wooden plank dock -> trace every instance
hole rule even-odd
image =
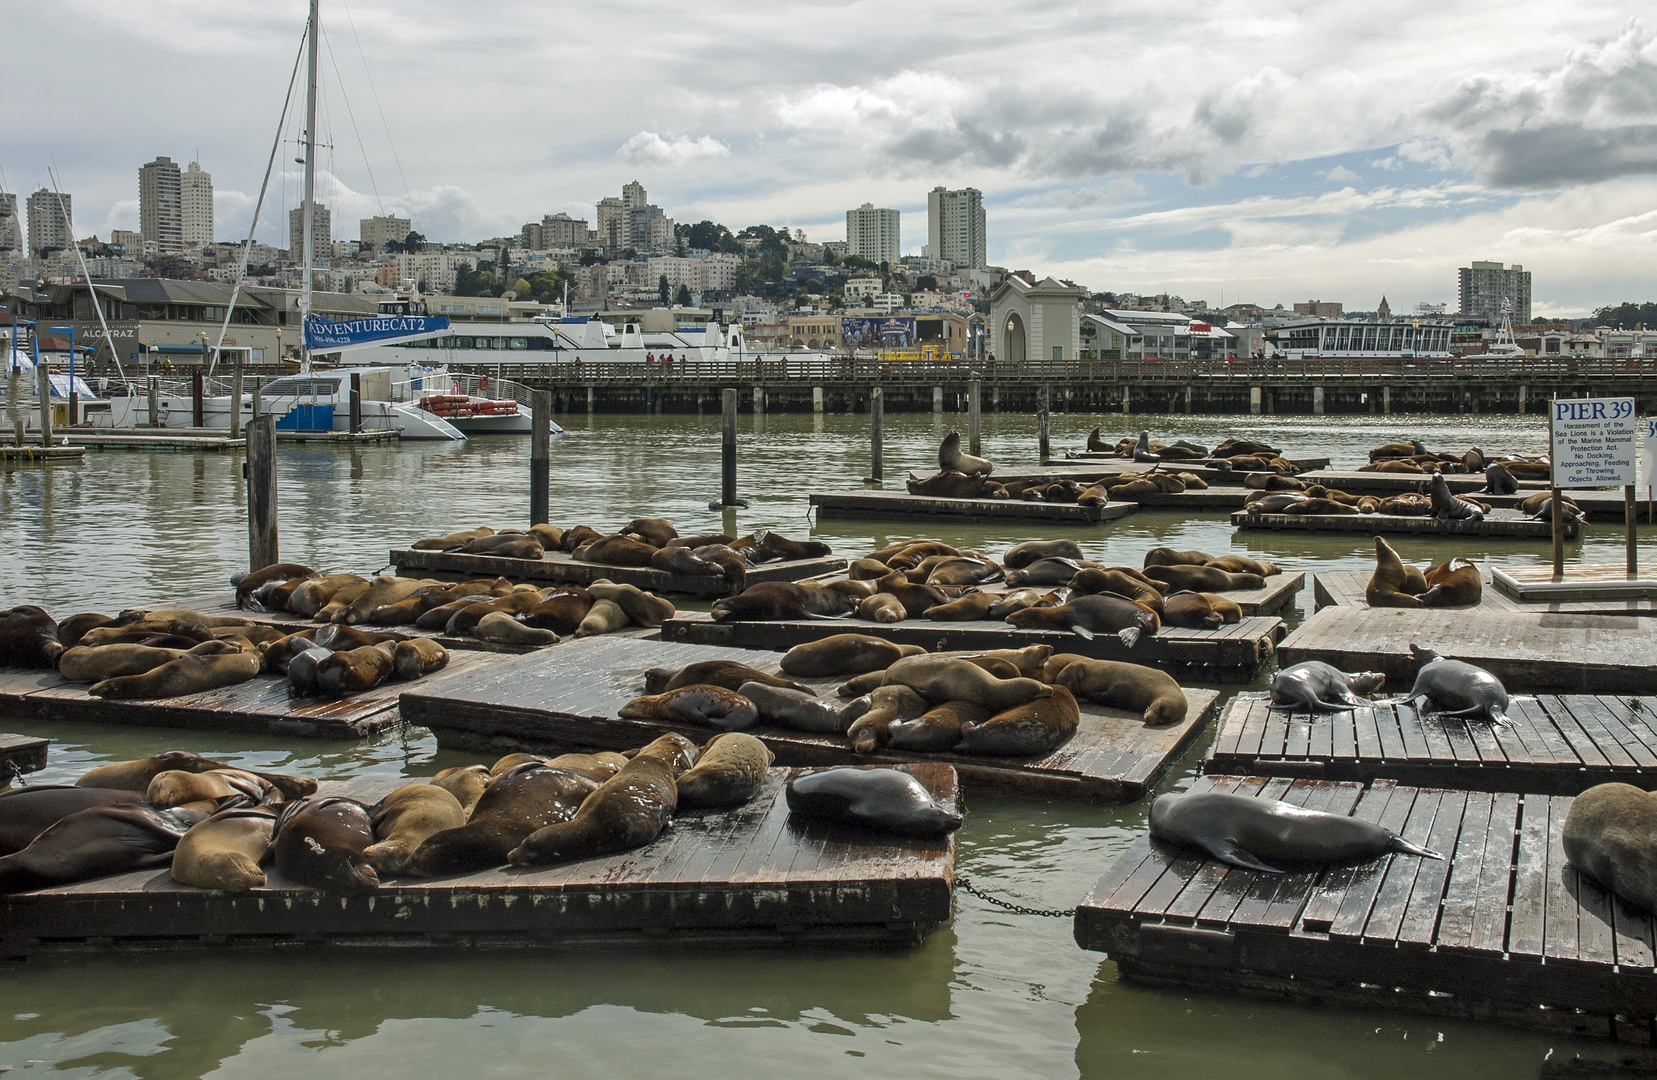
[[[1492,571],[1484,573],[1485,581],[1479,604],[1472,607],[1449,609],[1470,612],[1527,612],[1565,614],[1657,615],[1657,597],[1523,600],[1509,596],[1494,584]],[[1371,572],[1319,572],[1314,575],[1313,595],[1317,611],[1334,605],[1368,609],[1365,593]],[[1541,568],[1544,573],[1551,573],[1551,568]]]
[[[174,883],[167,869],[138,871],[0,899],[0,956],[15,958],[63,952],[221,948],[288,950],[296,946],[495,948],[649,945],[795,946],[817,944],[913,945],[952,915],[955,839],[915,840],[790,821],[782,790],[797,770],[773,769],[754,799],[743,809],[682,814],[652,844],[626,853],[552,868],[503,867],[454,877],[391,879],[369,896],[341,898],[288,883],[272,867],[267,885],[236,895]],[[924,763],[907,767],[940,800],[952,805],[958,798],[957,780],[948,766]],[[375,801],[403,780],[322,784],[322,792]]]
[[[534,582],[586,585],[603,578],[619,584],[630,584],[654,593],[717,597],[729,595],[730,590],[723,577],[684,575],[651,568],[624,567],[578,561],[563,551],[548,552],[539,560],[447,552],[392,549],[389,560],[399,575],[461,580],[482,577],[505,577],[517,583]],[[795,581],[846,569],[846,559],[837,557],[774,561],[747,568],[748,585],[769,581]]]
[[[1559,580],[1554,580],[1552,566],[1493,567],[1491,578],[1498,591],[1521,602],[1552,600],[1608,602],[1657,599],[1657,578],[1628,576],[1626,564],[1582,564],[1565,568]]]
[[[1648,788],[1657,785],[1657,699],[1609,695],[1523,696],[1511,703],[1509,724],[1425,716],[1412,706],[1379,702],[1334,713],[1311,714],[1267,709],[1268,695],[1247,692],[1234,698],[1224,710],[1202,769],[1209,774],[1298,777],[1361,782],[1382,779],[1423,786],[1451,786],[1472,790],[1574,795],[1598,783],[1618,781]]]
[[[1341,605],[1322,609],[1301,624],[1277,647],[1280,665],[1318,659],[1347,671],[1384,671],[1393,690],[1404,691],[1412,685],[1417,665],[1409,648],[1411,642],[1487,669],[1501,679],[1511,693],[1542,692],[1657,694],[1657,617],[1481,611],[1474,617],[1458,609],[1369,609]]]
[[[1444,862],[1394,852],[1360,865],[1314,866],[1279,875],[1248,871],[1141,837],[1105,872],[1076,911],[1073,934],[1081,947],[1107,953],[1128,982],[1186,990],[1225,991],[1331,1005],[1498,1019],[1512,1024],[1650,1041],[1657,1007],[1653,916],[1617,899],[1565,862],[1560,836],[1570,797],[1409,787],[1382,780],[1367,786],[1326,781],[1204,776],[1191,790],[1220,790],[1286,801],[1379,823],[1447,856]]]
[[[673,730],[704,740],[716,732],[661,721],[616,719],[620,706],[644,692],[644,671],[651,667],[678,667],[705,660],[732,659],[775,674],[780,657],[774,652],[606,638],[507,662],[468,676],[410,688],[401,701],[405,720],[432,729],[441,747],[491,753],[620,750],[633,748]],[[983,794],[1115,803],[1137,800],[1147,794],[1170,765],[1209,724],[1219,695],[1213,690],[1187,688],[1188,716],[1182,724],[1148,727],[1140,716],[1083,702],[1079,731],[1063,748],[1036,760],[947,753],[923,754],[892,750],[856,755],[844,738],[761,725],[748,730],[771,748],[779,765],[910,764],[929,761],[953,765],[966,791]],[[843,678],[797,680],[838,704],[834,689]]]
[[[84,459],[85,449],[79,446],[59,445],[43,447],[38,444],[0,444],[0,461],[9,464],[56,464],[79,463]]]
[[[0,790],[23,774],[39,771],[46,766],[48,756],[49,740],[30,736],[8,733],[0,733]]]
[[[937,651],[1019,648],[1034,644],[1049,644],[1058,652],[1071,652],[1095,658],[1127,661],[1159,667],[1177,678],[1208,682],[1251,683],[1271,657],[1287,629],[1281,619],[1268,616],[1244,617],[1240,622],[1209,631],[1165,627],[1130,649],[1112,634],[1099,634],[1091,641],[1067,632],[1019,629],[999,621],[934,622],[912,619],[890,625],[854,620],[807,620],[716,622],[707,613],[681,612],[661,626],[664,641],[749,648],[781,650],[838,633],[857,632]]]
[[[884,520],[953,518],[981,522],[1023,521],[1047,524],[1092,525],[1129,516],[1137,510],[1136,503],[1111,503],[1100,506],[1028,501],[1020,499],[964,499],[914,495],[906,493],[871,490],[809,494],[810,505],[816,512],[819,520]]]
[[[1331,469],[1325,468],[1300,474],[1299,479],[1356,495],[1370,495],[1383,496],[1413,492],[1426,493],[1431,474],[1394,473]],[[1482,473],[1445,473],[1444,478],[1452,494],[1478,496],[1488,482]],[[1522,493],[1517,499],[1547,488],[1546,481],[1516,481]]]
[[[1430,517],[1375,514],[1325,515],[1250,514],[1241,510],[1231,515],[1231,524],[1238,529],[1272,531],[1354,532],[1369,535],[1380,533],[1457,536],[1475,536],[1488,539],[1498,538],[1552,540],[1552,522],[1531,519],[1517,511],[1495,509],[1481,520],[1457,520],[1443,521]],[[1573,539],[1580,535],[1581,523],[1568,523],[1566,536]]]

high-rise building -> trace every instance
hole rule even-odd
[[[575,219],[561,212],[553,215],[544,216],[541,223],[543,243],[547,249],[572,249],[584,247],[587,243],[588,233],[588,222],[584,219]]]
[[[877,208],[866,202],[860,207],[846,212],[847,254],[860,256],[875,263],[885,262],[896,263],[901,256],[900,229],[900,213],[897,209]]]
[[[622,200],[612,196],[600,200],[596,205],[596,227],[599,243],[608,250],[616,251],[626,246],[626,213]]]
[[[0,192],[0,252],[22,250],[22,232],[17,215],[17,198],[15,193]]]
[[[384,250],[385,245],[390,242],[402,243],[412,230],[411,219],[398,217],[394,215],[380,215],[360,220],[359,240],[362,246],[372,248],[377,251]]]
[[[70,223],[72,219],[72,197],[68,194],[59,195],[52,190],[41,188],[31,195],[27,202],[29,254],[33,257],[40,257],[50,250],[69,250],[72,246]]]
[[[140,231],[146,244],[154,243],[159,253],[175,253],[183,249],[181,173],[176,163],[166,156],[158,156],[155,160],[142,166],[139,171],[140,197]]]
[[[659,207],[649,204],[641,204],[628,210],[626,217],[627,227],[626,245],[642,253],[661,253],[672,247],[675,234],[673,220],[667,217]]]
[[[181,224],[183,246],[188,249],[211,245],[215,240],[212,174],[202,170],[199,163],[191,162],[180,178]]]
[[[926,254],[931,258],[947,260],[957,267],[982,268],[986,266],[986,219],[980,190],[970,188],[950,191],[940,186],[928,193],[928,216],[929,242]]]
[[[331,251],[331,221],[329,209],[319,200],[313,203],[313,255],[324,258],[323,253]],[[290,209],[290,238],[289,259],[297,264],[303,261],[303,233],[304,215],[302,206]]]
[[[622,190],[622,202],[625,207],[630,210],[637,207],[648,205],[648,194],[642,185],[636,180],[624,186]]]
[[[1531,274],[1517,264],[1504,268],[1500,262],[1475,261],[1459,270],[1460,313],[1465,316],[1481,316],[1492,324],[1498,324],[1506,314],[1516,323],[1529,323],[1531,316]]]

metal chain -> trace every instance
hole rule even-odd
[[[957,874],[955,879],[957,884],[973,895],[992,904],[1017,913],[1045,917],[1064,918],[1073,916],[1077,909],[1073,908],[1063,910],[1034,908],[1000,899],[985,892],[973,885],[969,879],[963,875]]]

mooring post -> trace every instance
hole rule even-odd
[[[349,429],[352,434],[362,432],[362,410],[361,377],[359,373],[352,373],[350,377],[349,390]]]
[[[159,426],[159,376],[149,376],[147,382],[148,426],[154,427]],[[256,387],[255,394],[258,392]]]
[[[51,390],[50,376],[46,364],[41,361],[36,368],[37,376],[42,447],[51,446],[53,439]]]
[[[1185,412],[1188,416],[1192,413],[1193,403],[1193,385],[1187,384],[1184,389],[1185,401]]]
[[[943,390],[941,386],[936,386],[932,388],[933,390],[933,406],[932,411],[936,414],[943,412]]]
[[[870,392],[870,417],[871,467],[869,479],[876,481],[883,481],[883,388],[875,387]]]
[[[1050,454],[1049,424],[1050,402],[1050,385],[1044,384],[1039,388],[1037,417],[1038,427],[1038,448],[1039,464],[1044,466],[1048,463]]]
[[[1123,384],[1120,389],[1121,395],[1121,413],[1126,415],[1131,413],[1131,387],[1127,384]]]
[[[738,390],[731,388],[722,390],[723,415],[722,420],[722,445],[721,462],[722,466],[721,499],[708,505],[710,509],[718,510],[733,507],[747,508],[748,504],[737,498],[736,433],[738,401]]]
[[[1262,410],[1262,388],[1258,386],[1250,386],[1250,415],[1259,415]]]
[[[276,446],[274,417],[263,415],[247,424],[246,458],[244,464],[247,482],[249,557],[249,570],[257,570],[279,561],[277,481],[276,476]]]
[[[824,389],[821,385],[813,387],[813,412],[816,414],[821,414],[825,412]]]
[[[1383,415],[1390,417],[1391,413],[1391,387],[1389,385],[1382,388]]]
[[[1626,562],[1627,579],[1634,580],[1638,575],[1638,560],[1636,544],[1636,529],[1637,519],[1636,490],[1634,485],[1625,485],[1624,490]]]
[[[239,350],[233,366],[229,437],[233,439],[241,437],[242,421],[243,367]]]
[[[262,403],[262,384],[257,376],[254,381],[252,392],[251,411],[252,418],[256,419],[263,414]]]
[[[204,376],[202,371],[198,370],[192,373],[192,425],[198,429],[204,427]]]
[[[530,524],[547,524],[550,519],[550,434],[552,403],[552,391],[539,389],[531,391],[531,437]]]
[[[979,378],[975,376],[969,382],[968,401],[969,454],[979,456],[981,452],[981,383]]]

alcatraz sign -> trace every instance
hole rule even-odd
[[[1629,398],[1554,399],[1551,404],[1553,484],[1562,488],[1616,487],[1635,484],[1643,423],[1635,412],[1635,399]]]

